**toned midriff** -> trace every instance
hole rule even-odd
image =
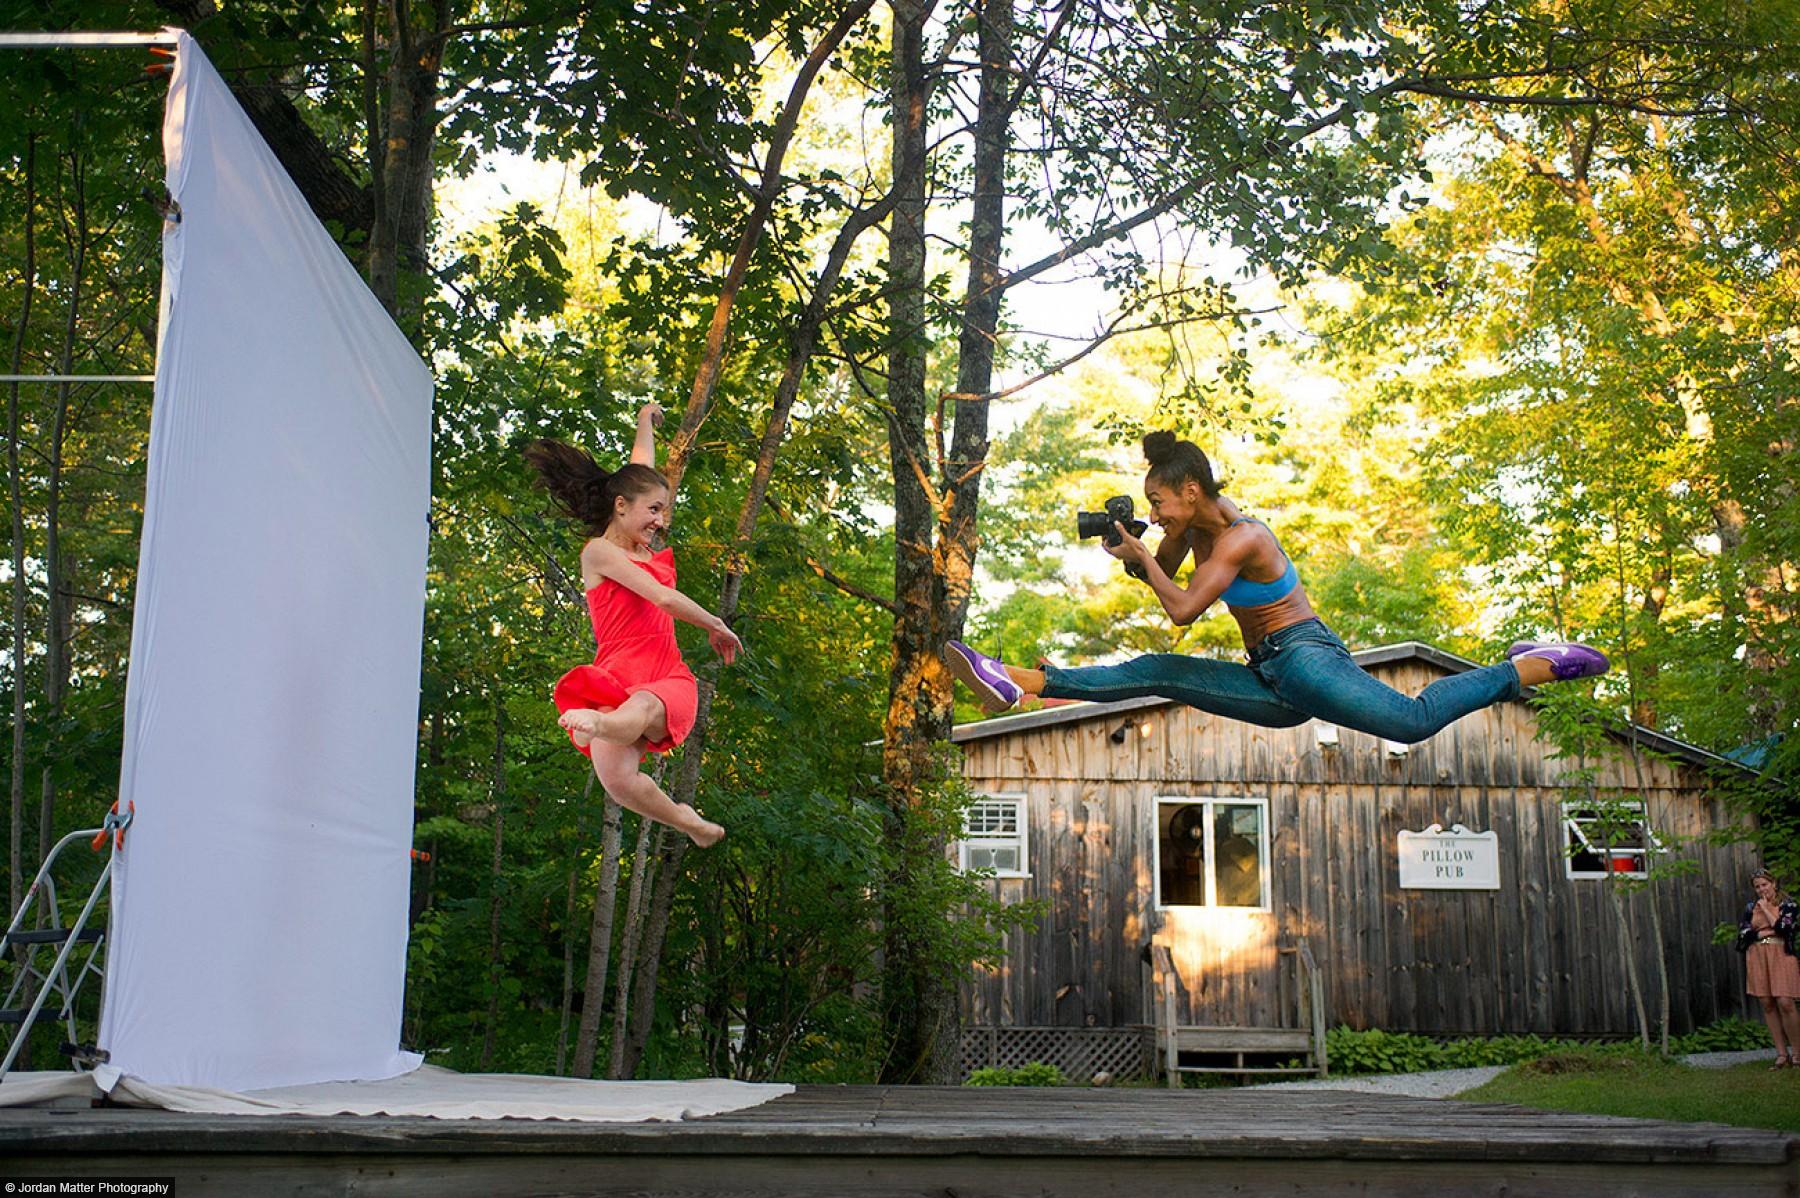
[[[1247,651],[1273,632],[1316,617],[1306,593],[1304,583],[1300,581],[1291,592],[1274,602],[1246,607],[1226,606],[1238,624]],[[1255,563],[1239,574],[1253,582],[1268,582],[1276,580],[1286,571],[1287,558],[1272,534],[1265,528],[1260,531],[1266,542]],[[1211,554],[1213,541],[1194,530],[1189,538],[1196,564],[1205,561]]]
[[[1271,603],[1248,607],[1227,607],[1230,613],[1239,625],[1246,649],[1250,649],[1270,634],[1293,625],[1317,617],[1301,583],[1287,595]]]

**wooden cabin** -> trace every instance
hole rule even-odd
[[[1305,1028],[1311,1022],[1446,1036],[1518,1033],[1602,1038],[1636,1033],[1620,935],[1604,879],[1637,875],[1665,851],[1697,863],[1691,876],[1658,881],[1625,904],[1651,1017],[1658,1001],[1650,901],[1660,915],[1676,1033],[1746,1009],[1740,955],[1712,942],[1714,925],[1736,917],[1756,863],[1751,846],[1694,839],[1740,821],[1708,779],[1732,763],[1637,725],[1613,735],[1597,781],[1602,793],[1642,795],[1642,824],[1600,835],[1589,795],[1537,733],[1535,712],[1519,700],[1471,714],[1424,743],[1408,747],[1316,721],[1292,729],[1265,729],[1154,698],[1056,706],[956,727],[974,797],[959,855],[964,865],[994,870],[991,888],[1007,901],[1042,899],[1046,909],[1034,932],[1012,933],[1004,961],[964,988],[965,1065],[1061,1058],[1074,1070],[1124,1071],[1158,1023],[1249,1029]],[[1409,643],[1355,653],[1361,666],[1406,694],[1475,664],[1423,644]],[[1305,957],[1315,962],[1322,1010],[1309,1010]]]

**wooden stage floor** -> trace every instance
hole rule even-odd
[[[1308,1195],[1529,1196],[1800,1195],[1800,1137],[1777,1132],[1530,1111],[1519,1107],[1325,1091],[871,1087],[810,1087],[749,1110],[679,1123],[607,1124],[402,1118],[201,1116],[121,1109],[0,1111],[0,1183],[33,1178],[173,1178],[175,1198],[217,1195],[499,1195],[1006,1196]]]

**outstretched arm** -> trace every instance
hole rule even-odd
[[[644,598],[675,618],[705,629],[711,645],[729,665],[742,647],[740,640],[722,620],[677,589],[663,584],[641,568],[620,548],[603,538],[597,537],[589,540],[582,553],[583,577],[599,577],[609,579]]]
[[[656,451],[654,429],[662,423],[663,409],[656,401],[650,401],[644,405],[638,414],[635,438],[630,463],[656,467]]]

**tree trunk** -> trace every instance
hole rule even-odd
[[[1012,0],[982,0],[980,7],[981,80],[975,131],[969,270],[962,312],[953,439],[941,484],[948,509],[941,550],[942,566],[938,603],[945,638],[961,638],[969,602],[974,562],[979,546],[977,526],[982,479],[988,450],[989,400],[1002,296],[1000,262],[1004,233],[1005,168],[1009,141],[1009,90],[1013,32]]]
[[[384,129],[370,128],[368,137],[381,140],[381,171],[379,183],[372,189],[382,202],[373,215],[367,268],[370,287],[389,311],[402,319],[398,282],[401,270],[423,271],[428,260],[427,242],[433,195],[433,149],[443,49],[450,18],[448,4],[432,4],[433,26],[424,37],[416,37],[409,23],[407,4],[390,5],[392,54]],[[373,66],[374,46],[364,46],[365,72]],[[373,33],[371,21],[365,23],[365,32]]]
[[[20,384],[14,381],[9,389],[7,459],[10,509],[11,621],[10,661],[12,709],[9,827],[9,917],[21,904],[24,892],[22,850],[25,737],[25,627],[28,593],[24,567],[25,536],[19,443],[21,429]],[[10,357],[10,374],[22,373],[23,354],[35,289],[35,131],[28,134],[24,160],[24,252],[21,307]]]
[[[1609,874],[1606,884],[1619,931],[1621,951],[1626,968],[1630,993],[1640,1032],[1641,1046],[1648,1051],[1651,1041],[1649,1020],[1643,994],[1641,978],[1635,953],[1636,942],[1630,930],[1622,891],[1610,874],[1611,862],[1610,855],[1608,861]]]
[[[68,649],[71,638],[64,551],[61,542],[61,497],[71,384],[58,384],[49,449],[44,566],[46,573],[46,656],[45,660],[46,756],[41,773],[38,862],[47,858],[54,839],[55,782],[53,768],[61,736],[60,729],[70,671]],[[80,154],[70,156],[73,242],[68,308],[60,356],[60,374],[72,374],[87,258],[89,236],[85,208],[85,172]],[[46,910],[40,913],[40,921],[56,921],[57,913]]]
[[[622,809],[602,792],[603,818],[601,865],[590,931],[590,940],[574,1066],[574,1076],[591,1079],[597,1050],[598,1030],[604,1007],[613,936],[620,862]]]
[[[578,847],[570,868],[565,904],[563,981],[560,1009],[557,1055],[555,1070],[557,1076],[564,1076],[567,1062],[568,1034],[573,1007],[574,979],[574,948],[576,940],[573,931],[576,907],[575,901],[582,869],[582,856]],[[590,802],[596,779],[589,770],[582,798],[582,810]],[[603,833],[603,857],[605,839]]]
[[[564,1076],[567,1062],[569,1023],[572,1015],[575,939],[572,929],[575,917],[577,886],[581,871],[579,852],[570,864],[566,886],[564,919],[562,923],[563,933],[563,973],[559,1017],[556,1060],[554,1070],[556,1076]]]
[[[387,138],[379,99],[380,85],[377,63],[380,48],[377,31],[378,0],[364,0],[361,16],[363,47],[363,109],[370,183],[369,194],[369,251],[366,256],[365,269],[371,289],[392,317],[396,312],[396,264],[394,260],[392,220],[387,208],[384,184],[387,164]],[[382,246],[379,268],[375,249]]]
[[[506,789],[505,754],[505,713],[503,704],[496,695],[495,720],[496,738],[494,756],[493,799],[494,803],[489,911],[490,933],[486,974],[489,995],[480,1065],[484,1071],[491,1067],[496,1046],[499,1011],[499,976],[501,948],[504,824]]]
[[[614,1018],[610,1048],[608,1078],[627,1079],[635,1076],[640,1054],[630,1049],[634,981],[641,985],[644,973],[651,975],[650,990],[654,996],[654,972],[639,956],[648,957],[651,942],[659,954],[661,945],[660,936],[652,942],[644,934],[643,904],[649,877],[654,875],[659,894],[663,878],[675,876],[665,868],[658,872],[664,837],[660,826],[647,819],[641,819],[634,855],[634,872],[628,904],[626,938],[620,954],[620,969],[615,983]]]
[[[1659,1051],[1666,1056],[1670,1051],[1671,993],[1666,956],[1666,942],[1656,894],[1653,888],[1645,890],[1645,898],[1649,907],[1652,929],[1651,941],[1657,973],[1660,1003],[1658,1027],[1659,1037]]]
[[[889,453],[895,488],[895,618],[890,659],[889,707],[884,722],[883,778],[889,796],[885,835],[896,851],[884,895],[885,948],[882,1008],[889,1044],[880,1079],[889,1083],[951,1081],[954,1069],[955,993],[930,966],[904,911],[922,856],[932,849],[912,836],[913,806],[921,789],[930,783],[934,733],[950,724],[949,676],[937,654],[943,638],[934,601],[937,593],[933,544],[936,508],[926,441],[927,300],[926,289],[927,132],[931,83],[923,59],[924,26],[931,6],[908,0],[894,3],[892,103],[892,171],[897,198],[889,236],[890,344],[888,363]]]
[[[663,836],[659,827],[659,841],[648,855],[657,862],[650,908],[641,928],[631,928],[636,968],[629,991],[623,973],[618,986],[612,1075],[625,1080],[636,1075],[653,1024],[661,953],[681,876],[680,865],[690,841],[680,836]]]

